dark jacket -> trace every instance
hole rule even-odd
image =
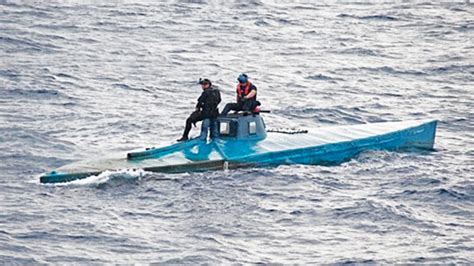
[[[197,102],[196,108],[199,108],[201,112],[203,118],[215,118],[219,115],[218,106],[221,101],[221,98],[219,90],[214,88],[211,85],[211,87],[203,91],[201,95],[198,99],[198,104]]]

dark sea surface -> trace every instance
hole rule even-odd
[[[154,262],[184,264],[275,263],[474,263],[474,5],[464,2],[397,1],[380,3],[356,1],[194,1],[128,2],[22,1],[0,0],[0,263],[149,263]],[[236,76],[245,71],[259,89],[259,98],[272,113],[263,115],[268,126],[305,128],[430,118],[439,120],[435,152],[366,152],[339,166],[307,166],[299,165],[170,175],[140,172],[110,172],[78,182],[60,185],[40,185],[37,176],[55,168],[76,161],[129,151],[136,148],[166,144],[178,138],[201,90],[197,82],[199,77],[209,77],[221,90],[224,103],[233,101]]]

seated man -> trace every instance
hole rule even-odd
[[[237,103],[229,103],[225,106],[221,116],[226,116],[231,110],[238,111],[253,111],[257,104],[256,95],[257,97],[257,90],[256,86],[251,83],[248,79],[248,76],[245,74],[240,74],[237,80],[238,80],[239,84],[238,84],[236,89],[237,97]]]
[[[201,95],[198,99],[195,111],[187,118],[186,123],[185,129],[182,137],[177,141],[185,141],[189,139],[188,135],[191,129],[192,124],[194,124],[199,121],[203,121],[202,126],[200,138],[202,139],[206,139],[208,134],[208,129],[211,128],[211,138],[217,137],[217,124],[216,119],[219,113],[217,107],[221,100],[220,91],[212,87],[212,82],[208,79],[200,79],[199,82],[201,85],[203,91]]]

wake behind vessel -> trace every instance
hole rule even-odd
[[[268,166],[286,164],[317,164],[324,165],[341,163],[366,150],[397,150],[410,148],[427,149],[433,149],[437,120],[431,120],[373,123],[345,126],[337,126],[322,128],[313,128],[302,131],[267,130],[262,117],[258,114],[235,114],[218,118],[219,136],[213,140],[209,141],[198,138],[158,148],[149,148],[135,152],[131,152],[120,158],[113,158],[96,161],[83,161],[62,167],[40,177],[40,183],[52,183],[67,182],[99,174],[107,170],[134,169],[141,169],[152,172],[176,173],[215,170],[230,168]]]

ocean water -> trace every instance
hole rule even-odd
[[[272,263],[474,263],[474,5],[466,1],[387,1],[383,3],[356,1],[144,1],[140,2],[58,1],[0,1],[0,264],[71,263],[164,263],[187,264]],[[439,120],[435,152],[366,152],[338,166],[307,166],[299,165],[172,175],[129,171],[108,172],[85,180],[59,185],[40,185],[37,178],[40,174],[69,163],[152,145],[156,146],[178,138],[201,90],[196,83],[199,77],[208,77],[221,90],[224,103],[233,101],[236,78],[241,71],[247,73],[258,88],[263,107],[273,112],[264,116],[267,126],[305,128],[430,118]]]

